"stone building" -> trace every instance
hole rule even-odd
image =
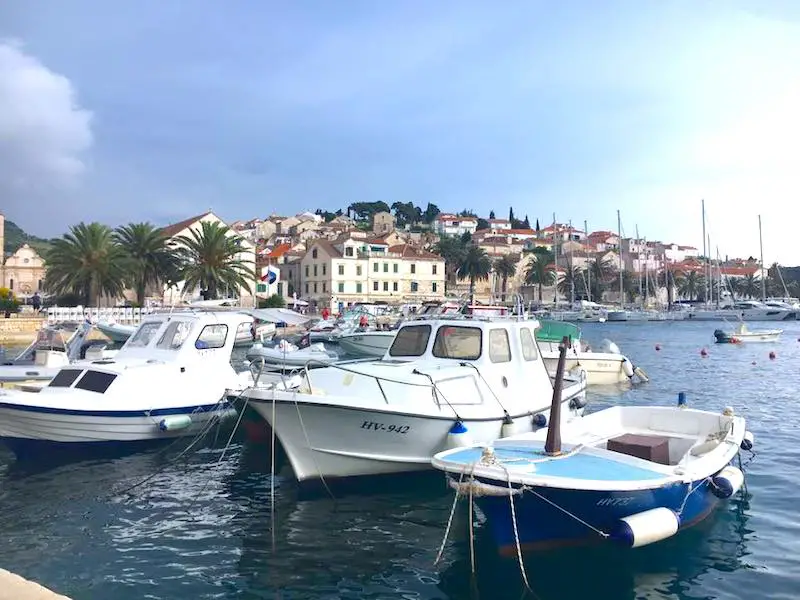
[[[44,261],[37,251],[27,244],[23,245],[7,258],[4,251],[0,255],[0,287],[10,288],[16,296],[26,298],[41,290],[46,271]],[[5,241],[5,217],[0,213],[0,250],[4,249]]]

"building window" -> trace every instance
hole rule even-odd
[[[384,273],[388,273],[388,263],[384,262],[383,265],[383,271]]]
[[[9,289],[13,291],[14,289],[14,280],[12,277],[9,281]]]
[[[379,289],[379,283],[378,281],[374,281],[373,284],[373,289],[374,291],[378,291]]]
[[[339,283],[338,286],[338,292],[340,293],[344,293],[344,283]]]
[[[433,265],[432,266],[432,274],[435,275],[437,274],[437,265],[435,264]]]
[[[322,275],[324,276],[326,275],[327,267],[326,269],[327,265],[325,264],[323,264],[322,267]]]
[[[350,257],[351,257],[354,255],[353,248],[348,246],[348,247],[345,248],[345,256]]]
[[[317,276],[318,272],[318,268],[317,264],[314,264],[313,267],[313,273],[315,277]]]
[[[361,283],[357,283],[356,286],[356,293],[361,294],[362,292],[362,285]]]
[[[383,283],[383,291],[389,292],[388,291],[388,283],[389,282],[385,281]]]
[[[432,284],[432,292],[437,292],[437,284],[438,283],[434,282]]]
[[[359,266],[357,266],[356,271],[357,276],[361,276],[362,274],[362,268],[359,264]]]
[[[312,258],[316,259],[318,255],[318,252],[316,248],[315,247],[312,251]]]
[[[339,276],[344,275],[344,265],[338,265],[338,274],[341,275]]]
[[[307,264],[305,267],[305,277],[309,277],[309,267]]]
[[[309,292],[309,284],[307,283],[305,283],[305,293],[308,294]]]
[[[411,292],[417,292],[418,290],[418,284],[416,281],[412,281],[414,282],[411,282]]]
[[[326,282],[323,282],[322,285],[322,293],[326,293]]]
[[[416,266],[413,262],[410,266],[410,272],[411,274],[415,274],[416,272]]]
[[[314,289],[314,293],[317,293],[318,289],[318,285],[315,281],[313,285]]]
[[[393,271],[394,273],[398,273],[398,265],[397,263],[393,263]]]
[[[393,282],[393,291],[396,292],[398,291],[398,282],[394,281],[396,282]]]
[[[375,273],[379,272],[379,265],[376,261],[374,264],[373,262],[373,270]]]

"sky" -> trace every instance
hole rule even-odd
[[[701,199],[705,201],[712,256],[759,256],[758,215],[762,217],[765,261],[800,265],[800,246],[793,238],[800,211],[800,6],[795,0],[569,0],[439,1],[305,0],[142,0],[123,2],[25,0],[0,3],[0,211],[32,234],[56,237],[81,220],[113,225],[145,220],[162,225],[212,209],[228,221],[322,208],[332,210],[360,201],[434,203],[446,212],[467,209],[504,218],[512,205],[517,217],[589,225],[589,230],[616,230],[619,209],[623,234],[702,247]]]

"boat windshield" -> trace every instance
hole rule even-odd
[[[163,350],[176,350],[180,349],[186,339],[191,329],[191,323],[186,321],[176,320],[172,320],[169,324],[156,344],[156,348]]]
[[[476,360],[481,357],[482,329],[475,327],[453,326],[443,326],[438,329],[432,351],[434,357],[464,360]]]
[[[126,345],[129,347],[134,347],[138,348],[147,346],[153,338],[162,325],[162,321],[153,321],[142,323],[137,331],[131,336]]]
[[[425,353],[432,328],[426,323],[421,325],[409,325],[399,329],[389,350],[389,355],[395,357],[412,357],[421,356]]]

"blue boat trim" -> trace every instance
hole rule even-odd
[[[530,474],[534,476],[601,481],[627,481],[652,480],[668,478],[669,474],[652,470],[609,457],[579,452],[564,458],[547,459],[541,443],[541,450],[537,449],[535,444],[521,446],[502,445],[494,447],[494,453],[499,461],[514,461],[504,463],[511,474],[518,475]],[[453,453],[447,456],[447,461],[467,465],[475,464],[481,459],[482,448],[470,447]],[[526,473],[525,466],[528,458],[534,468]],[[495,485],[504,486],[508,483],[497,481]]]
[[[0,402],[0,409],[13,410],[13,411],[72,416],[110,417],[125,418],[166,416],[170,415],[212,412],[233,408],[228,402],[202,405],[146,410],[81,410],[16,404]]]

